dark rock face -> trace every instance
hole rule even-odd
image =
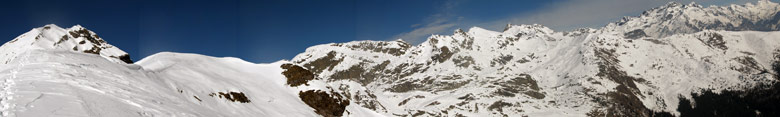
[[[70,31],[69,33],[72,37],[76,38],[83,37],[87,40],[86,41],[90,41],[93,45],[93,47],[87,50],[82,51],[85,53],[97,54],[98,56],[99,54],[102,49],[103,48],[97,47],[100,45],[105,42],[96,35],[94,35],[89,31],[85,29],[80,29],[82,30]],[[66,40],[68,39],[67,37],[63,37],[60,41]],[[85,43],[85,41],[83,41],[79,43],[81,44]]]
[[[457,75],[451,76],[443,76],[427,77],[421,80],[401,80],[402,83],[398,83],[385,90],[387,91],[399,93],[413,91],[424,91],[435,92],[452,90],[457,89],[471,82],[473,80],[457,80],[459,79],[463,79],[463,76]]]
[[[644,37],[647,37],[646,33],[641,29],[637,29],[626,33],[624,33],[624,37],[630,39],[636,39]]]
[[[451,58],[454,53],[447,47],[442,47],[438,50],[440,50],[440,53],[436,55],[432,56],[432,58],[430,58],[434,61],[437,61],[441,63],[444,62],[450,58]]]
[[[355,65],[346,70],[340,71],[338,71],[331,76],[331,80],[341,80],[346,79],[355,81],[360,83],[365,86],[367,84],[371,82],[372,82],[375,77],[372,73],[368,73],[362,68],[360,63],[359,65]]]
[[[320,58],[313,61],[307,64],[304,64],[303,66],[311,70],[313,71],[311,72],[318,74],[322,72],[322,71],[326,69],[330,71],[331,70],[337,65],[343,61],[343,57],[339,57],[339,59],[334,59],[337,58],[337,53],[334,51],[332,51],[328,53],[326,57]]]
[[[474,62],[473,57],[469,56],[459,56],[451,60],[454,62],[456,66],[464,68],[467,68],[472,65],[475,64],[475,60]]]
[[[773,69],[775,73],[775,78],[776,80],[780,80],[780,61],[775,61],[772,65]]]
[[[308,70],[307,70],[302,67],[296,65],[290,64],[284,64],[280,66],[282,67],[281,68],[286,70],[281,73],[286,77],[287,77],[287,84],[293,87],[299,86],[302,85],[308,85],[307,82],[314,79],[314,74]]]
[[[423,85],[412,82],[403,82],[405,83],[401,83],[393,86],[387,91],[396,92],[405,92],[412,91],[419,88],[423,87]]]
[[[128,64],[131,64],[135,62],[133,61],[132,61],[129,55],[130,54],[127,54],[117,57],[124,62]]]
[[[780,116],[780,83],[776,82],[775,83],[766,85],[761,85],[745,91],[723,91],[719,93],[708,91],[704,91],[700,94],[693,94],[692,101],[685,98],[680,98],[678,109],[682,117],[691,116],[726,116],[735,117],[740,116],[773,117]]]
[[[493,93],[500,96],[513,97],[517,95],[515,94],[521,93],[533,98],[538,99],[542,99],[546,96],[543,94],[538,92],[540,89],[536,82],[530,75],[526,74],[519,74],[518,76],[507,81],[503,82],[497,83],[501,88],[495,92]]]
[[[349,104],[348,100],[344,99],[339,95],[334,93],[333,95],[327,93],[323,91],[317,90],[308,90],[310,91],[300,92],[299,96],[304,103],[315,109],[315,112],[320,115],[327,117],[335,117],[340,116],[344,113],[345,109]]]
[[[756,116],[769,117],[780,116],[780,82],[776,81],[772,81],[774,82],[759,84],[756,86],[740,90],[726,90],[718,93],[710,90],[702,90],[700,94],[692,93],[692,99],[681,97],[677,109],[682,116]],[[780,73],[780,50],[775,50],[772,67],[775,79],[780,78],[776,73]],[[743,58],[738,61],[746,66],[735,70],[757,68],[756,62],[751,58],[749,59]],[[744,73],[748,75],[753,73]]]
[[[595,54],[601,61],[598,63],[599,71],[596,76],[613,81],[618,84],[615,92],[608,92],[606,95],[607,99],[598,99],[604,102],[597,102],[604,105],[601,106],[607,107],[606,112],[592,112],[588,115],[623,116],[643,117],[663,115],[669,114],[664,112],[658,113],[653,111],[645,107],[637,95],[641,95],[640,91],[637,87],[635,83],[638,79],[630,76],[624,71],[620,70],[619,61],[614,49],[595,49]]]
[[[96,46],[94,46],[88,50],[85,50],[82,52],[87,53],[93,54],[100,55],[100,52],[102,49]]]
[[[53,45],[56,45],[68,40],[69,40],[69,39],[68,35],[63,35],[58,42],[57,42]]]
[[[504,116],[509,116],[503,112],[505,112],[504,106],[505,107],[510,107],[516,105],[508,102],[498,101],[497,101],[495,102],[489,106],[487,107],[488,111],[498,111],[498,113]],[[505,110],[508,111],[510,110]]]
[[[774,62],[772,62],[772,71],[774,71],[775,76],[775,80],[780,80],[780,49],[775,49],[774,55],[775,59],[774,57]]]
[[[733,58],[732,60],[736,62],[741,64],[741,66],[735,66],[730,69],[735,70],[741,72],[745,74],[755,74],[760,72],[764,69],[759,66],[760,65],[754,58],[746,56],[740,56],[742,57]]]
[[[364,86],[368,85],[369,84],[382,77],[389,77],[388,75],[384,74],[382,74],[390,71],[385,69],[390,63],[390,61],[383,61],[382,63],[374,66],[364,70],[363,66],[368,66],[367,63],[362,63],[355,65],[351,66],[349,69],[340,71],[336,71],[333,75],[329,76],[332,78],[329,80],[342,80],[346,79],[358,82],[359,83]]]
[[[85,39],[78,42],[79,46],[80,45],[86,44],[87,41],[91,42],[92,47],[87,47],[89,48],[80,52],[98,55],[100,55],[101,51],[109,48],[113,46],[106,46],[108,45],[106,41],[102,39],[97,35],[90,31],[86,29],[81,29],[79,30],[69,31],[68,34],[64,35],[55,43],[54,42],[54,46],[56,46],[61,43],[72,39],[77,38],[83,37]],[[125,63],[130,64],[135,63],[133,62],[128,54],[123,55],[118,56],[112,55],[108,57],[112,58],[116,58]],[[78,45],[71,48],[75,51],[79,51],[79,47]]]
[[[111,58],[115,58],[120,60],[125,63],[130,64],[134,63],[131,59],[129,55],[130,54],[126,54],[122,55],[117,57],[118,56],[108,56]],[[76,50],[75,48],[74,46],[74,50]]]
[[[774,61],[771,66],[772,66],[773,72],[774,70],[775,78],[776,80],[780,80],[780,49],[776,49],[778,50],[775,50],[774,57]]]
[[[723,36],[717,33],[711,33],[707,32],[709,33],[704,33],[704,37],[699,39],[701,42],[710,47],[719,49],[724,50],[728,49],[728,48],[725,44],[727,43],[723,40]]]
[[[218,92],[216,93],[212,93],[208,95],[214,97],[216,96],[220,98],[223,98],[232,102],[248,103],[252,102],[246,96],[243,92],[226,92],[228,93],[222,92]],[[200,100],[199,98],[195,97],[196,99]]]
[[[406,50],[412,46],[407,43],[403,42],[396,43],[402,48],[387,48],[388,44],[389,45],[394,43],[386,42],[378,42],[374,43],[370,42],[360,42],[359,44],[348,47],[353,50],[359,50],[377,52],[390,54],[394,56],[399,56],[405,54]]]
[[[100,37],[91,33],[90,32],[89,30],[85,29],[80,29],[82,30],[78,30],[69,32],[74,38],[85,37],[87,41],[89,41],[95,44],[100,44],[105,43],[105,41],[101,39],[100,38]]]
[[[513,59],[513,56],[511,55],[502,55],[498,57],[493,59],[491,62],[491,66],[501,65],[505,65]]]

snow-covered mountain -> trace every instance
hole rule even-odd
[[[780,4],[767,1],[760,1],[754,4],[704,7],[694,4],[683,5],[672,3],[649,10],[637,17],[628,17],[599,29],[582,29],[566,32],[558,32],[541,25],[509,25],[502,31],[493,31],[475,27],[465,30],[456,29],[452,35],[433,35],[420,45],[412,45],[403,41],[358,41],[318,45],[309,48],[289,61],[284,60],[266,64],[249,63],[238,58],[218,58],[195,54],[165,52],[152,55],[134,63],[125,52],[109,44],[93,32],[78,25],[65,30],[53,24],[33,29],[0,47],[0,77],[0,110],[3,116],[361,116],[641,116],[715,116],[744,115],[775,116],[779,114],[776,105],[780,105],[780,72]]]
[[[280,66],[290,63],[283,61],[267,64],[256,64],[247,62],[237,58],[217,58],[194,54],[174,53],[166,52],[155,54],[133,64],[123,51],[107,43],[92,32],[78,25],[68,29],[63,29],[55,25],[47,25],[32,30],[5,44],[1,47],[4,63],[0,65],[0,75],[3,79],[0,83],[0,111],[3,116],[108,116],[112,117],[127,116],[301,116],[333,115],[363,116],[380,116],[372,111],[344,101],[336,95],[331,95],[326,86],[313,82],[306,86],[289,86],[282,72],[286,70]],[[329,101],[341,101],[334,107],[338,112],[318,107]]]
[[[719,7],[715,6],[707,7],[703,7],[694,2],[686,5],[683,5],[675,2],[671,2],[666,5],[651,9],[644,12],[638,17],[625,17],[620,21],[609,24],[601,30],[607,32],[624,32],[625,37],[632,39],[647,37],[659,38],[684,33],[693,33],[705,30],[747,31],[775,31],[780,30],[780,13],[776,12],[780,10],[780,6],[773,2],[761,0],[754,3],[748,3],[744,5],[734,5]]]
[[[695,4],[683,5],[672,3],[649,10],[638,17],[629,17],[599,29],[580,29],[569,32],[557,32],[540,25],[509,25],[501,32],[474,27],[467,31],[457,30],[451,35],[433,35],[420,45],[414,46],[402,41],[357,41],[345,43],[335,43],[313,46],[291,60],[311,70],[331,86],[342,86],[339,90],[344,95],[350,95],[355,103],[391,116],[601,116],[659,116],[682,115],[699,112],[696,108],[691,111],[680,108],[681,100],[691,102],[707,92],[732,92],[760,90],[752,88],[770,86],[777,82],[780,51],[780,33],[777,28],[780,18],[780,5],[767,1],[760,1],[755,4],[703,7]],[[766,110],[765,105],[750,105],[744,108],[754,114],[777,115],[777,110]],[[776,93],[762,93],[772,95],[762,101],[777,105],[780,100]],[[354,86],[366,87],[355,91]],[[743,111],[731,109],[735,112]]]
[[[134,63],[130,58],[129,54],[109,44],[95,33],[84,28],[79,25],[74,26],[70,28],[64,29],[52,24],[50,24],[43,27],[33,29],[4,44],[0,48],[0,60],[7,63],[11,60],[16,58],[21,54],[27,51],[34,50],[68,51],[71,51],[87,53],[99,55],[113,62],[120,63]]]

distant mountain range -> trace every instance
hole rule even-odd
[[[766,1],[740,5],[703,7],[694,3],[685,5],[673,2],[647,11],[636,17],[627,17],[598,29],[584,28],[566,32],[557,32],[541,25],[507,25],[503,31],[493,31],[475,27],[465,30],[458,29],[451,35],[433,35],[420,45],[412,45],[403,41],[358,41],[317,45],[309,48],[292,59],[265,64],[250,63],[237,58],[218,58],[195,54],[164,52],[152,55],[134,63],[127,53],[109,44],[95,33],[80,26],[62,28],[52,24],[34,29],[0,46],[0,105],[1,116],[344,116],[587,116],[779,116],[780,97],[780,4]]]

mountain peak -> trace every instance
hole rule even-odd
[[[84,27],[78,24],[75,25],[68,29],[86,29]]]
[[[28,32],[23,34],[8,42],[0,46],[0,52],[6,53],[0,56],[0,60],[10,61],[17,55],[29,51],[41,50],[56,51],[68,51],[98,55],[117,63],[132,63],[127,53],[109,44],[95,33],[79,25],[72,26],[72,28],[64,29],[54,24],[48,24],[41,27],[35,28]]]
[[[672,2],[667,2],[667,4],[661,7],[665,8],[674,7],[675,7],[683,5],[682,4],[675,1],[670,1]]]
[[[694,1],[693,1],[687,5],[685,6],[699,7],[700,7],[702,6],[698,4]]]
[[[63,29],[55,24],[46,24],[48,25],[45,25],[42,27],[39,28],[50,28],[61,29]]]
[[[504,32],[509,31],[511,32],[513,30],[522,30],[531,31],[544,32],[548,33],[553,32],[553,30],[543,25],[537,24],[531,24],[529,25],[525,24],[517,25],[513,25],[509,24],[504,30]]]

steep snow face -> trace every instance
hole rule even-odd
[[[292,61],[313,71],[322,81],[334,86],[341,86],[336,91],[351,98],[361,106],[394,116],[424,115],[433,116],[500,116],[504,115],[555,116],[611,115],[616,116],[652,116],[660,114],[680,115],[677,110],[679,98],[690,99],[691,95],[704,91],[721,91],[744,90],[754,86],[778,82],[774,64],[779,60],[780,48],[777,17],[779,4],[761,0],[757,5],[748,4],[739,6],[702,8],[696,4],[682,5],[674,3],[648,11],[640,17],[627,19],[600,29],[580,29],[570,32],[556,32],[540,25],[509,25],[501,32],[487,30],[475,27],[467,31],[457,30],[451,35],[434,35],[419,45],[413,46],[402,41],[358,41],[317,45],[296,56]]]
[[[156,77],[151,77],[142,72],[139,65],[125,64],[118,64],[98,56],[68,51],[32,50],[21,53],[8,64],[4,64],[0,73],[3,77],[2,84],[2,116],[151,116],[158,115],[171,116],[220,115],[213,111],[181,99],[173,89],[168,88],[167,83]]]
[[[3,88],[0,94],[2,98],[0,111],[3,116],[189,116],[317,116],[314,109],[299,99],[299,91],[305,91],[300,88],[287,86],[280,66],[287,62],[283,61],[267,64],[254,64],[235,58],[217,58],[194,54],[173,53],[165,52],[156,54],[146,58],[136,64],[117,63],[96,55],[70,51],[58,51],[38,49],[24,52],[7,64],[0,65],[0,75],[3,79],[0,84]],[[346,107],[345,116],[381,116],[371,110],[354,105]],[[324,88],[308,88],[311,89],[328,90]]]
[[[629,38],[633,39],[647,37],[660,38],[676,34],[694,33],[704,30],[717,30],[740,31],[750,30],[755,31],[775,31],[780,29],[780,4],[762,0],[755,4],[749,3],[742,5],[718,6],[703,7],[697,4],[693,3],[685,5],[674,2],[646,11],[637,17],[626,17],[617,22],[608,24],[602,31],[609,32]]]
[[[53,24],[50,24],[43,27],[33,29],[30,31],[21,35],[10,41],[0,46],[0,58],[1,62],[6,63],[18,57],[22,53],[27,51],[36,50],[70,51],[87,53],[99,55],[113,62],[120,63],[131,63],[133,62],[127,53],[114,46],[109,44],[93,32],[86,29],[78,25],[72,27],[67,29],[64,29]]]

